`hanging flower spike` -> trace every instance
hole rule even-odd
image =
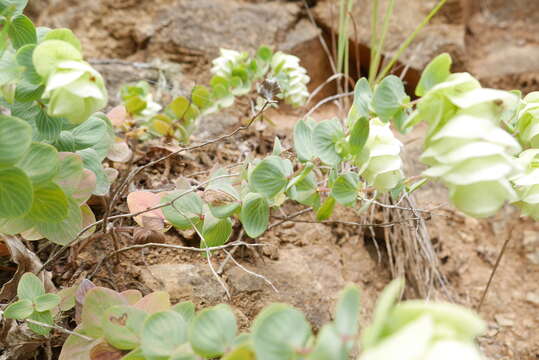
[[[539,148],[539,92],[531,92],[523,99],[524,107],[519,113],[516,127],[518,131],[517,136],[523,145],[528,148]]]
[[[364,154],[368,154],[368,160],[360,165],[362,171],[362,175],[370,186],[374,186],[377,190],[382,192],[392,190],[404,176],[402,169],[402,161],[399,154],[402,146],[402,144],[392,133],[389,123],[384,123],[377,118],[373,118],[370,122],[370,128],[369,137],[365,145]],[[364,158],[360,155],[360,159]]]
[[[529,149],[520,154],[517,160],[524,169],[524,172],[514,177],[512,181],[520,199],[514,203],[521,209],[523,215],[532,217],[535,221],[539,220],[539,149]]]
[[[271,76],[277,80],[281,89],[281,96],[285,101],[285,102],[295,107],[301,106],[305,104],[309,96],[309,92],[306,85],[309,83],[310,79],[305,68],[300,66],[300,60],[298,57],[281,52],[277,52],[273,56],[271,63]]]
[[[447,76],[428,88],[419,102],[417,108],[408,121],[413,124],[425,120],[429,125],[421,161],[431,167],[423,173],[428,177],[440,179],[448,187],[452,203],[462,212],[475,217],[487,217],[492,215],[503,206],[506,201],[517,201],[517,196],[508,179],[518,174],[519,167],[512,157],[520,151],[520,145],[512,136],[500,127],[501,118],[509,111],[518,108],[519,98],[510,92],[481,88],[479,82],[467,73],[448,74]],[[422,75],[421,82],[434,74],[429,64]],[[430,62],[435,64],[439,57]]]

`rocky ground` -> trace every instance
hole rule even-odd
[[[193,84],[208,81],[210,61],[222,47],[251,51],[262,43],[297,54],[313,79],[312,89],[333,74],[320,37],[331,43],[337,22],[337,0],[311,1],[308,12],[301,1],[183,0],[138,1],[134,0],[31,0],[30,13],[38,24],[54,27],[70,27],[82,40],[85,54],[106,77],[112,98],[121,83],[142,79],[159,83],[159,87],[173,94],[185,93]],[[223,276],[231,293],[231,300],[226,300],[224,291],[209,271],[206,260],[195,255],[168,249],[150,249],[127,252],[119,264],[107,262],[95,272],[95,265],[111,245],[98,239],[81,253],[75,270],[57,266],[57,283],[69,283],[79,277],[93,275],[96,282],[122,289],[135,287],[145,291],[165,288],[175,300],[190,299],[201,305],[227,301],[235,306],[244,327],[269,301],[289,302],[303,309],[316,327],[328,320],[336,294],[347,281],[359,284],[363,292],[364,315],[368,316],[377,295],[391,277],[386,258],[378,255],[374,241],[362,228],[335,224],[289,223],[265,234],[259,241],[267,245],[259,252],[236,253],[239,264],[265,277],[252,276],[231,262],[224,268]],[[455,301],[472,307],[476,306],[503,242],[509,236],[511,241],[481,313],[490,327],[481,344],[491,359],[539,359],[539,277],[539,224],[518,218],[518,214],[510,207],[493,219],[478,222],[452,210],[441,187],[430,186],[417,192],[418,208],[436,208],[427,223],[431,240],[436,248],[441,270],[448,279],[448,287]],[[501,1],[449,0],[444,9],[421,34],[403,58],[401,65],[409,67],[407,81],[412,89],[423,66],[436,54],[446,50],[453,56],[456,69],[469,71],[480,79],[484,85],[527,92],[539,89],[539,3],[527,0]],[[157,167],[136,182],[139,187],[154,188],[172,181],[171,177],[193,173],[211,167],[215,162],[232,163],[238,155],[238,145],[256,153],[269,151],[274,134],[289,142],[290,130],[299,114],[275,112],[269,115],[277,126],[250,132],[206,151],[175,159],[164,177],[165,168]],[[397,1],[384,55],[391,55],[433,5],[435,0]],[[361,70],[368,66],[369,0],[358,0],[352,12],[354,24],[350,31],[352,70],[359,59]],[[201,136],[215,136],[237,123],[242,114],[241,108],[204,121]],[[421,148],[421,128],[403,138],[406,145],[407,173],[416,174],[421,170],[416,160]],[[166,236],[169,243],[195,243],[194,234],[172,232]],[[338,108],[325,107],[318,117],[339,115]],[[354,215],[339,209],[336,218],[357,221]],[[146,162],[154,155],[149,153],[139,162]],[[291,206],[284,211],[290,213],[298,209]],[[131,239],[124,237],[121,241],[127,246]],[[322,98],[335,90],[328,87]],[[276,286],[277,293],[264,279]],[[317,23],[309,21],[309,13]]]

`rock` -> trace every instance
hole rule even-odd
[[[526,257],[534,264],[539,265],[539,250],[536,251],[532,253],[527,254]]]
[[[539,306],[539,293],[536,293],[530,292],[526,294],[526,301],[530,302],[531,303]]]
[[[527,230],[523,232],[523,244],[525,248],[529,251],[535,250],[535,249],[539,248],[539,231],[533,231]]]
[[[140,268],[142,280],[148,287],[155,291],[160,290],[168,291],[173,302],[189,300],[199,303],[203,302],[211,304],[222,302],[226,294],[223,288],[213,275],[207,264],[160,264],[150,266],[146,268]]]
[[[496,316],[495,314],[495,319],[499,326],[506,327],[511,327],[514,325],[514,321],[503,315],[497,314]]]
[[[237,292],[251,292],[260,291],[264,289],[267,283],[261,278],[248,273],[237,266],[233,266],[233,267],[226,271],[227,281],[231,288],[233,290]]]

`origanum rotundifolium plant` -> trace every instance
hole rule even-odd
[[[121,106],[115,110],[119,128],[124,131],[134,135],[140,140],[162,136],[173,138],[182,143],[189,143],[190,136],[197,127],[198,119],[206,115],[215,113],[234,104],[236,97],[252,94],[258,94],[258,104],[275,97],[295,107],[304,106],[309,96],[307,85],[310,80],[306,70],[301,66],[299,57],[281,52],[273,52],[268,46],[261,46],[252,57],[247,53],[228,49],[220,49],[220,56],[213,60],[211,71],[213,75],[210,81],[210,86],[196,85],[191,90],[189,96],[180,96],[173,99],[164,109],[154,100],[150,85],[144,81],[125,85],[120,89]]]
[[[289,305],[277,303],[266,306],[257,316],[248,330],[240,332],[234,311],[226,303],[197,310],[192,302],[186,301],[172,305],[168,292],[157,291],[144,296],[137,290],[116,291],[94,285],[86,279],[78,285],[64,289],[56,294],[46,293],[40,279],[31,273],[27,273],[20,279],[17,291],[18,300],[3,310],[4,318],[26,321],[31,330],[42,336],[48,336],[62,313],[75,308],[77,314],[77,325],[67,338],[61,350],[59,360],[82,360],[100,358],[130,360],[224,359],[245,360],[255,359],[268,360],[289,360],[298,359],[321,360],[348,360],[353,354],[359,360],[377,360],[398,359],[431,360],[454,359],[481,360],[482,356],[474,339],[485,332],[486,325],[475,313],[461,306],[442,302],[432,302],[420,300],[398,301],[404,286],[404,280],[398,279],[389,284],[380,296],[374,310],[372,322],[364,328],[360,328],[360,292],[356,285],[348,285],[339,295],[331,321],[325,324],[315,333],[301,311]],[[59,325],[56,329],[63,330]]]
[[[1,1],[0,6],[0,16],[2,23],[0,42],[0,104],[2,111],[0,118],[0,233],[19,234],[28,241],[46,238],[55,243],[64,245],[73,240],[84,226],[95,222],[95,216],[86,202],[92,194],[105,195],[116,170],[103,168],[102,163],[114,141],[114,133],[111,122],[106,116],[96,112],[107,105],[107,94],[102,76],[83,59],[81,45],[75,35],[68,29],[35,28],[31,20],[22,13],[27,1]]]

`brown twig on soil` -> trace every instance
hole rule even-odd
[[[489,278],[481,297],[480,301],[477,307],[477,312],[480,312],[482,306],[486,297],[495,274],[498,268],[502,258],[511,239],[512,238],[513,230],[516,225],[512,224],[508,232],[508,234],[501,249]]]
[[[145,210],[138,213],[112,216],[110,216],[110,212],[114,207],[120,195],[136,176],[144,169],[152,166],[171,157],[180,153],[197,149],[213,144],[217,143],[231,137],[235,136],[236,134],[249,128],[256,119],[265,111],[269,104],[274,102],[271,100],[266,100],[259,110],[254,114],[252,116],[247,124],[238,127],[230,133],[221,136],[207,141],[201,144],[179,149],[164,156],[132,170],[121,185],[117,189],[108,207],[104,217],[102,219],[91,224],[82,229],[74,239],[64,246],[47,260],[38,272],[39,274],[47,266],[58,259],[71,245],[76,244],[82,235],[95,226],[102,224],[102,232],[107,233],[107,224],[108,220],[117,218],[135,216],[162,207],[161,206]],[[176,201],[178,199],[174,199],[172,202]],[[191,190],[194,191],[196,187]]]

